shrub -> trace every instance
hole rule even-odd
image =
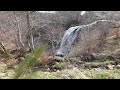
[[[19,66],[16,70],[16,73],[14,77],[12,78],[17,79],[22,75],[23,75],[31,69],[31,67],[38,63],[40,55],[41,55],[45,48],[45,46],[41,46],[36,48],[35,49],[32,53],[31,53],[27,55],[26,56],[24,60]]]

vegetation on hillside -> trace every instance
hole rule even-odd
[[[88,11],[81,17],[81,11],[57,11],[54,13],[43,13],[36,11],[0,11],[0,79],[120,79],[120,23],[119,19],[120,15],[120,11]],[[73,26],[84,25],[89,24],[97,20],[102,20],[100,19],[114,20],[114,22],[106,22],[98,23],[90,27],[82,28],[80,32],[72,45],[68,55],[63,57],[56,56],[56,53],[60,46],[61,41],[64,34],[67,29]]]

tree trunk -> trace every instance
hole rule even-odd
[[[27,25],[28,31],[28,35],[29,39],[28,37],[28,44],[31,46],[29,46],[31,50],[34,50],[34,44],[32,31],[30,24],[30,22],[29,11],[27,11],[27,17],[26,15],[27,19]]]
[[[19,45],[18,41],[17,36],[14,36],[15,40],[16,47],[19,47]]]
[[[17,36],[16,40],[17,38],[16,42],[17,40],[17,45],[21,47],[21,46],[24,47],[24,45],[21,39],[21,31],[20,26],[20,22],[17,18],[15,11],[14,12],[15,19],[17,26],[18,30],[17,28]]]
[[[0,45],[3,50],[6,54],[8,54],[2,42],[0,42]]]

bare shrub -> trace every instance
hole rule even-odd
[[[79,34],[77,40],[76,40],[74,45],[72,46],[73,48],[71,49],[70,56],[76,56],[81,54],[79,53],[91,53],[100,52],[102,49],[105,41],[106,35],[107,35],[109,31],[108,30],[114,26],[114,23],[104,22],[100,23],[99,23],[94,26],[90,28],[89,27],[87,28],[82,29]]]

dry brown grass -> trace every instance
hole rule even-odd
[[[45,65],[43,66],[47,66],[50,62],[54,60],[54,57],[49,55],[48,53],[44,52],[43,52],[40,57],[40,64]]]

